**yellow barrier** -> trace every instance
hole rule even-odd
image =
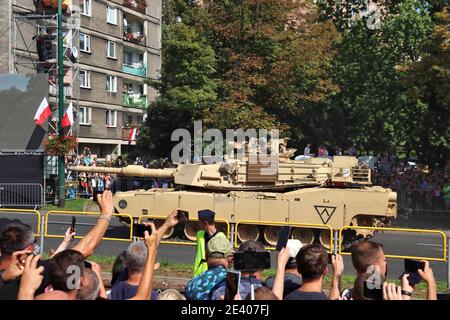
[[[437,230],[419,229],[393,228],[378,227],[349,226],[345,226],[340,229],[339,234],[339,238],[340,240],[338,246],[338,253],[342,255],[352,255],[348,252],[342,252],[342,239],[343,241],[342,234],[343,230],[350,229],[362,229],[369,230],[390,231],[394,231],[403,232],[437,234],[442,236],[443,240],[443,258],[422,257],[418,256],[389,255],[385,254],[385,258],[410,259],[420,260],[437,261],[443,261],[443,262],[447,261],[447,254],[446,256],[447,248],[447,237],[445,233]]]
[[[46,213],[45,218],[44,231],[44,235],[45,237],[54,238],[64,238],[64,235],[54,235],[48,234],[48,216],[51,214],[59,214],[76,215],[93,216],[97,216],[101,215],[97,212],[87,212],[67,211],[63,211],[51,210]],[[132,222],[133,220],[131,216],[126,214],[113,214],[113,216],[120,217],[125,217],[130,219],[130,227],[129,225],[130,230],[129,234],[130,234],[128,239],[120,238],[115,238],[103,237],[102,240],[121,241],[132,241],[133,239],[133,226]],[[75,238],[79,239],[83,237],[84,236],[75,236]]]
[[[12,213],[27,213],[25,214],[31,213],[35,213],[37,216],[37,233],[33,234],[36,236],[40,236],[41,227],[40,225],[41,221],[41,217],[40,213],[36,210],[22,209],[0,209],[0,214],[1,212]]]
[[[191,241],[187,242],[177,241],[167,241],[163,240],[159,242],[165,244],[173,244],[184,245],[195,246],[196,242]],[[143,215],[139,217],[138,222],[138,223],[142,223],[142,218],[153,219],[164,220],[168,217],[166,216],[159,216],[147,215]],[[229,239],[230,230],[230,226],[229,223],[225,220],[217,220],[216,218],[215,222],[218,223],[225,223],[227,227],[227,231],[226,235]],[[197,221],[198,223],[198,219],[193,219],[189,218],[189,222],[193,221]]]
[[[238,226],[241,224],[263,225],[280,226],[302,227],[307,227],[317,229],[328,229],[330,232],[330,247],[329,251],[332,252],[333,248],[333,229],[329,225],[319,224],[297,223],[293,223],[285,222],[287,223],[277,222],[266,221],[248,220],[243,220],[236,223],[235,229],[234,240],[234,246],[238,248],[238,240],[237,236],[238,232]],[[268,250],[275,250],[275,247],[267,247]]]

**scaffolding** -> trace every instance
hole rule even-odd
[[[36,6],[34,10],[18,7],[14,7],[12,15],[12,57],[9,68],[11,73],[47,73],[49,77],[49,102],[52,108],[54,117],[49,123],[49,135],[57,134],[58,113],[57,108],[58,97],[57,54],[57,14],[54,8],[44,8]],[[78,138],[78,119],[77,115],[79,111],[79,64],[78,60],[80,27],[80,7],[69,5],[62,17],[64,80],[64,100],[65,110],[71,104],[75,112],[74,123],[67,133]],[[47,176],[55,170],[50,167],[58,164],[53,157],[46,157],[46,168]],[[41,3],[35,0],[34,3]]]

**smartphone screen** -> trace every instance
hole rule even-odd
[[[270,261],[270,251],[260,251],[258,252],[235,252],[233,255],[233,259],[234,269],[239,270],[261,270],[270,269],[271,266]]]
[[[328,253],[328,264],[332,264],[332,258],[333,254],[332,253]]]
[[[144,232],[147,231],[151,234],[151,227],[143,224],[133,224],[133,236],[137,237],[144,238]]]
[[[177,213],[177,218],[180,223],[185,223],[189,221],[189,212],[187,211],[182,210],[178,210]]]
[[[241,273],[238,271],[228,271],[227,273],[226,282],[225,295],[224,300],[234,300],[235,295],[239,292]]]
[[[101,194],[104,192],[102,191],[98,191],[97,188],[94,188],[93,191],[93,200],[94,202],[98,202],[97,199],[97,194]]]
[[[405,271],[409,272],[416,273],[419,269],[423,271],[424,267],[424,262],[414,260],[406,259],[405,258],[404,263]]]
[[[71,233],[75,232],[76,221],[76,217],[74,216],[72,216],[72,219],[70,231]]]
[[[276,249],[276,251],[280,251],[286,246],[291,233],[291,227],[289,226],[285,226],[281,227],[278,238]]]
[[[382,288],[375,288],[373,283],[370,281],[364,281],[364,297],[368,299],[375,300],[383,300],[383,295]]]

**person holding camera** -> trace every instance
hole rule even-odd
[[[301,248],[296,257],[298,272],[301,274],[303,283],[300,288],[287,295],[284,300],[320,300],[339,299],[339,292],[340,278],[343,272],[344,268],[342,257],[340,255],[332,256],[333,277],[332,282],[332,286],[328,297],[324,294],[322,288],[324,278],[328,272],[328,254],[324,247],[318,244],[311,244]],[[283,268],[279,265],[277,272],[284,272]],[[279,298],[281,296],[282,290],[278,290],[279,292],[275,292]],[[288,260],[285,258],[284,263]],[[283,256],[287,256],[285,253]]]
[[[248,269],[244,266],[242,266],[241,273],[240,283],[239,290],[239,295],[244,299],[254,290],[263,286],[262,279],[262,275],[263,269],[254,270]],[[265,248],[263,244],[258,241],[248,240],[240,245],[238,252],[239,253],[265,252]],[[220,287],[215,290],[212,296],[212,300],[223,300],[225,296],[226,283],[224,282]]]
[[[283,282],[284,282],[283,297],[287,296],[287,295],[295,290],[300,288],[302,283],[302,279],[300,274],[297,269],[297,263],[295,258],[302,246],[300,240],[293,239],[289,239],[286,246],[289,256],[287,262],[281,262],[281,266],[277,266],[283,268],[285,272]],[[271,276],[266,279],[264,285],[272,290],[274,288],[275,276]],[[280,263],[279,259],[276,260]]]

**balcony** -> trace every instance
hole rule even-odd
[[[134,43],[140,45],[145,45],[145,36],[139,32],[130,32],[124,31],[123,34],[123,39],[126,41]]]
[[[128,107],[143,109],[147,109],[147,97],[143,95],[137,95],[125,93],[123,95],[123,106]]]
[[[146,13],[147,1],[148,0],[123,0],[123,4],[124,6],[139,12],[144,14]]]
[[[130,65],[124,63],[123,65],[122,72],[138,76],[142,77],[146,77],[147,75],[147,69],[145,64],[141,64],[139,63]]]
[[[130,134],[131,128],[129,128],[123,127],[122,130],[122,140],[127,140],[127,141],[129,140],[129,136]]]

